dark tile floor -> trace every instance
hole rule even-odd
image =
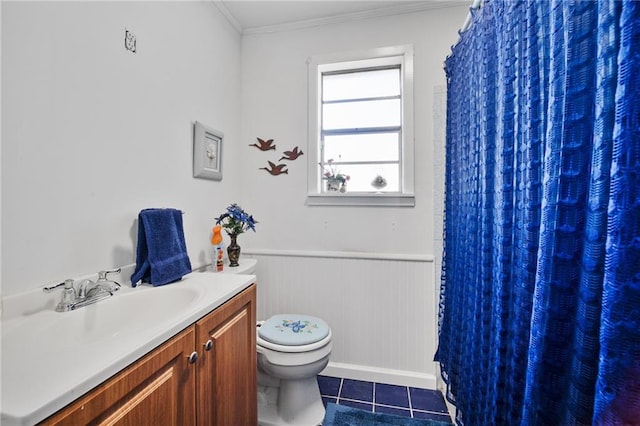
[[[407,417],[424,418],[446,422],[451,422],[444,399],[441,393],[437,391],[410,387],[393,385],[325,376],[318,376],[319,387],[325,406],[329,402],[375,412],[388,413]]]

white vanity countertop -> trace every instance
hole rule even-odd
[[[135,288],[125,285],[112,297],[73,311],[60,313],[53,311],[61,293],[44,294],[40,288],[21,294],[4,298],[1,349],[1,388],[2,392],[0,422],[3,426],[32,425],[50,416],[201,318],[255,282],[255,275],[222,274],[211,272],[195,272],[185,276],[181,281],[159,287],[142,285]]]

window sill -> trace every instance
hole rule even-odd
[[[411,194],[385,193],[378,194],[372,193],[340,193],[336,194],[307,194],[306,204],[310,206],[361,206],[384,207],[415,207],[415,196]]]

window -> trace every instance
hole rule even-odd
[[[381,192],[400,192],[401,112],[401,92],[400,65],[387,68],[367,68],[326,72],[321,74],[321,85],[322,89],[320,131],[320,163],[326,167],[328,161],[332,160],[333,167],[349,176],[348,191],[369,192],[376,189],[371,186],[371,181],[378,175],[383,176],[387,182],[387,187],[379,188]],[[327,191],[326,185],[321,185],[321,191]]]
[[[309,65],[309,181],[307,205],[376,205],[413,206],[413,105],[412,74],[413,52],[411,45],[311,58]],[[327,178],[323,175],[329,170],[349,176],[345,193],[329,190]],[[378,175],[385,178],[387,185],[383,188],[374,188],[371,183]]]

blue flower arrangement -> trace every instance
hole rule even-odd
[[[234,203],[227,207],[226,212],[215,219],[217,224],[221,225],[229,235],[235,235],[240,234],[250,229],[255,232],[255,226],[258,222],[253,217],[253,216],[247,213],[237,204]]]

